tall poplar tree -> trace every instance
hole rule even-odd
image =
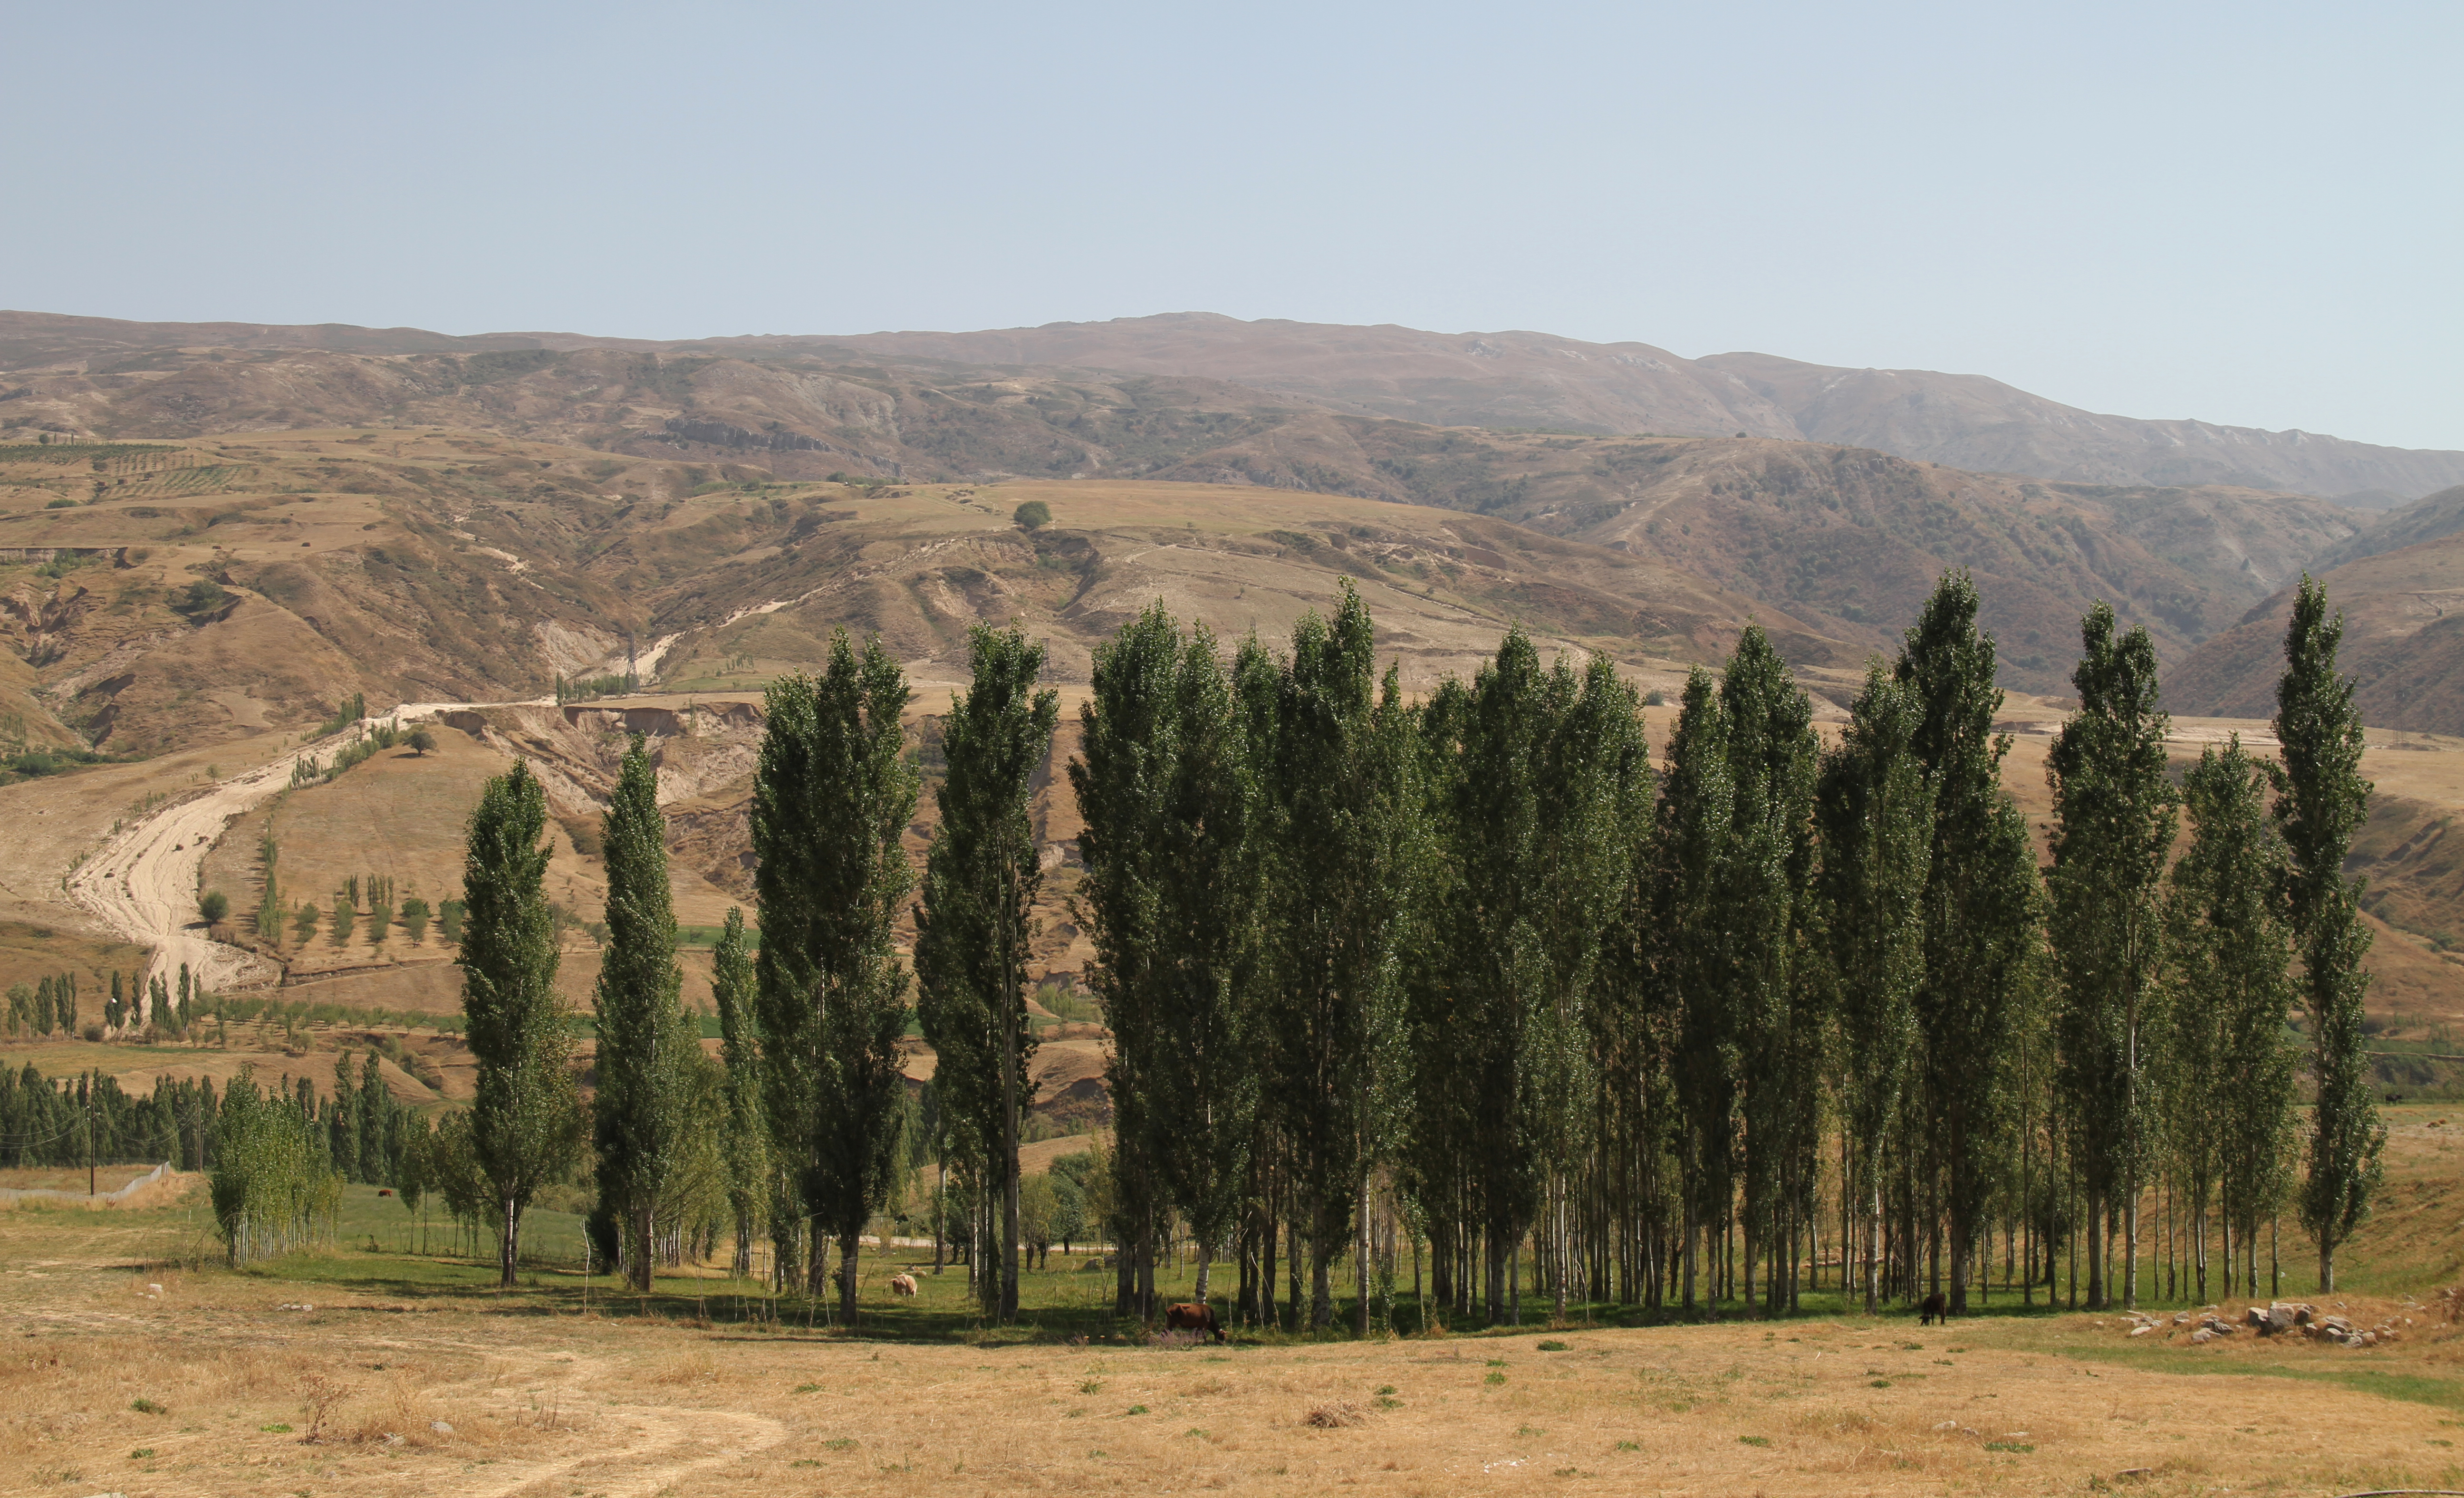
[[[1539,1087],[1532,1113],[1544,1178],[1542,1239],[1547,1241],[1554,1315],[1564,1317],[1574,1270],[1574,1222],[1581,1163],[1593,1157],[1605,1121],[1595,1105],[1601,1078],[1603,1018],[1598,1009],[1620,988],[1618,924],[1634,914],[1637,862],[1650,826],[1653,780],[1639,694],[1605,655],[1594,655],[1576,678],[1561,659],[1551,672],[1552,694],[1564,704],[1538,761],[1538,856],[1545,870],[1532,909],[1547,978],[1530,1074]]]
[[[1206,1299],[1214,1252],[1225,1244],[1243,1201],[1261,1095],[1254,1008],[1261,958],[1265,860],[1270,851],[1259,831],[1262,793],[1246,723],[1216,639],[1201,623],[1189,631],[1174,685],[1174,756],[1165,788],[1155,913],[1168,945],[1155,993],[1156,1024],[1169,1043],[1156,1046],[1149,1072],[1155,1163],[1163,1195],[1188,1222],[1198,1255],[1195,1295]]]
[[[2052,744],[2046,769],[2056,804],[2049,885],[2052,947],[2061,979],[2060,1044],[2062,1089],[2074,1111],[2076,1155],[2087,1191],[2091,1308],[2102,1309],[2108,1290],[2101,1251],[2117,1218],[2125,1243],[2121,1295],[2125,1306],[2137,1305],[2139,1204],[2153,1152],[2159,1104],[2149,1068],[2160,1021],[2165,936],[2161,881],[2177,826],[2177,797],[2168,779],[2165,742],[2170,719],[2158,706],[2157,653],[2144,627],[2117,638],[2114,611],[2099,601],[2081,622],[2082,655],[2072,678],[2079,703]]]
[[[721,1027],[721,1060],[725,1069],[722,1154],[726,1168],[728,1203],[736,1240],[730,1272],[740,1277],[751,1274],[753,1238],[764,1222],[773,1192],[759,1072],[760,1059],[755,1010],[757,987],[751,945],[740,909],[731,906],[714,951],[713,995]]]
[[[1837,748],[1824,756],[1816,804],[1821,847],[1818,895],[1833,996],[1848,1174],[1841,1200],[1855,1203],[1857,1241],[1842,1263],[1861,1255],[1858,1285],[1869,1313],[1879,1308],[1885,1151],[1918,1042],[1913,1005],[1924,980],[1924,897],[1930,862],[1934,794],[1915,749],[1921,706],[1878,659],[1872,663]]]
[[[1946,573],[1907,634],[1894,674],[1920,705],[1915,745],[1934,788],[1934,823],[1925,899],[1925,977],[1915,1006],[1922,1049],[1918,1075],[1927,1197],[1937,1199],[1949,1252],[1947,1286],[1929,1250],[1927,1281],[1946,1289],[1951,1310],[1965,1311],[1969,1260],[1996,1176],[1998,1148],[1996,1107],[2012,1059],[2007,1044],[2031,966],[2039,957],[2040,882],[2025,819],[2000,782],[2000,765],[2012,740],[1992,731],[2003,694],[1995,684],[1995,644],[1976,627],[1981,599],[1966,572]]]
[[[1026,1024],[1024,983],[1034,901],[1042,884],[1030,799],[1035,778],[1048,758],[1057,716],[1057,693],[1037,689],[1045,652],[1015,628],[1003,632],[979,625],[970,631],[971,684],[942,722],[947,776],[935,793],[941,821],[927,856],[915,947],[921,1028],[936,1053],[935,1097],[956,1127],[971,1131],[999,1205],[998,1242],[979,1245],[986,1309],[999,1321],[1018,1314],[1019,1118],[1031,1100],[1033,1038]]]
[[[839,1247],[838,1298],[846,1323],[855,1324],[859,1239],[897,1180],[904,1091],[901,1070],[907,976],[893,950],[893,923],[914,882],[900,841],[918,795],[916,772],[904,756],[900,717],[910,694],[903,672],[874,637],[858,652],[843,630],[834,632],[824,675],[797,673],[771,685],[751,815],[761,942],[756,967],[762,1081],[772,1145],[817,1233],[811,1284],[821,1289],[820,1237],[835,1237]]]
[[[1401,1128],[1400,1180],[1429,1234],[1435,1280],[1422,1303],[1422,1325],[1430,1324],[1432,1300],[1441,1312],[1469,1313],[1472,1304],[1469,1266],[1473,1241],[1480,1236],[1472,1170],[1477,1134],[1492,1120],[1483,1108],[1477,1049],[1462,1045],[1476,974],[1459,964],[1459,949],[1468,938],[1457,916],[1468,902],[1460,812],[1467,802],[1463,750],[1471,694],[1460,679],[1449,675],[1418,710],[1413,733],[1419,864],[1402,935],[1405,1044],[1412,1063]]]
[[[2266,813],[2267,764],[2247,754],[2235,734],[2221,750],[2210,745],[2184,777],[2183,789],[2192,826],[2191,843],[2171,870],[2167,918],[2172,978],[2166,1109],[2185,1196],[2197,1299],[2209,1300],[2209,1209],[2221,1204],[2231,1245],[2253,1262],[2259,1223],[2274,1214],[2285,1191],[2298,1053],[2284,1024],[2291,999],[2289,939],[2277,900],[2286,872],[2284,848]],[[2228,1260],[2225,1293],[2232,1293],[2233,1265]]]
[[[1538,918],[1544,870],[1540,868],[1542,767],[1546,745],[1567,706],[1526,634],[1511,628],[1493,660],[1483,665],[1463,698],[1460,722],[1461,766],[1447,826],[1457,904],[1444,917],[1453,938],[1445,958],[1459,972],[1458,1034],[1479,1121],[1463,1138],[1473,1224],[1484,1242],[1485,1315],[1493,1325],[1519,1318],[1519,1278],[1508,1284],[1514,1247],[1537,1213],[1548,1163],[1541,1155],[1548,1091],[1543,1071],[1554,1060],[1546,953]]]
[[[2275,728],[2283,751],[2273,811],[2290,855],[2285,908],[2301,961],[2300,1001],[2307,1009],[2312,1036],[2316,1100],[2299,1206],[2301,1219],[2320,1248],[2320,1292],[2333,1292],[2335,1251],[2365,1214],[2379,1180],[2385,1132],[2370,1090],[2362,1020],[2367,975],[2360,968],[2371,936],[2358,917],[2363,880],[2345,877],[2342,869],[2353,835],[2366,818],[2371,783],[2359,775],[2365,732],[2352,699],[2353,682],[2337,669],[2343,616],[2329,616],[2325,588],[2304,574],[2288,626]]]
[[[1722,686],[1733,791],[1731,852],[1724,892],[1733,942],[1728,953],[1729,1008],[1742,1054],[1744,1296],[1753,1298],[1756,1261],[1794,1240],[1798,1208],[1807,1201],[1816,1119],[1812,1106],[1819,1083],[1820,987],[1800,962],[1814,859],[1812,804],[1820,749],[1811,725],[1811,704],[1760,626],[1749,624],[1727,666]],[[1784,1291],[1776,1260],[1771,1288],[1775,1297]]]
[[[1177,761],[1176,694],[1182,650],[1179,631],[1159,602],[1094,650],[1089,695],[1082,707],[1082,751],[1067,769],[1084,823],[1078,845],[1085,871],[1074,907],[1096,948],[1088,981],[1103,1008],[1111,1038],[1105,1079],[1114,1112],[1111,1223],[1117,1249],[1116,1314],[1145,1313],[1152,1291],[1157,1138],[1154,1101],[1159,1046],[1171,1041],[1159,1027],[1159,990],[1170,953],[1160,913],[1164,827],[1172,767]]]
[[[379,1052],[372,1047],[364,1054],[358,1090],[359,1103],[357,1154],[366,1181],[392,1184],[393,1151],[389,1148],[391,1132],[401,1110],[385,1088],[381,1076]]]
[[[1650,782],[1635,695],[1601,656],[1577,675],[1564,660],[1544,672],[1529,638],[1514,628],[1465,692],[1452,694],[1431,722],[1458,762],[1444,772],[1437,838],[1445,870],[1431,886],[1444,895],[1435,957],[1448,972],[1454,1034],[1422,1031],[1413,1053],[1430,1072],[1435,1092],[1454,1099],[1454,1141],[1464,1157],[1464,1206],[1485,1242],[1489,1319],[1519,1319],[1519,1294],[1505,1284],[1516,1245],[1536,1222],[1551,1254],[1552,1300],[1562,1309],[1568,1290],[1570,1169],[1590,1151],[1595,1079],[1594,999],[1601,985],[1611,929],[1630,883],[1633,847]],[[1419,1014],[1434,990],[1416,979],[1413,1009]]]
[[[1395,1065],[1400,1029],[1395,957],[1407,871],[1402,867],[1409,720],[1392,672],[1381,694],[1374,669],[1374,628],[1368,608],[1347,578],[1332,619],[1307,613],[1296,627],[1277,699],[1270,794],[1277,848],[1268,875],[1268,1086],[1310,1259],[1310,1327],[1331,1322],[1331,1262],[1348,1246],[1367,1193],[1369,1173],[1390,1143],[1377,1135],[1386,1070]]]
[[[1689,673],[1660,784],[1652,882],[1656,1004],[1669,1019],[1671,1080],[1680,1118],[1677,1151],[1682,1200],[1681,1302],[1689,1310],[1695,1306],[1704,1246],[1715,1230],[1724,1234],[1733,1198],[1742,1022],[1735,1012],[1726,889],[1733,849],[1736,792],[1726,705],[1710,673],[1697,666]],[[1716,1273],[1707,1298],[1717,1301]]]
[[[326,1120],[329,1157],[338,1176],[347,1181],[365,1179],[360,1170],[358,1115],[359,1098],[348,1048],[338,1054],[333,1070],[333,1090]]]
[[[632,737],[604,823],[608,939],[595,995],[598,1087],[591,1109],[603,1218],[622,1226],[626,1273],[637,1291],[650,1289],[657,1202],[667,1196],[690,1151],[696,1070],[701,1061],[698,1024],[683,1008],[662,816],[656,803],[656,777],[639,734]]]
[[[477,1064],[476,1092],[470,1115],[471,1146],[498,1219],[500,1286],[515,1285],[522,1216],[539,1188],[563,1177],[581,1147],[581,1108],[569,1065],[571,1042],[565,1008],[553,984],[561,954],[542,882],[550,852],[542,843],[546,814],[544,790],[524,762],[489,781],[468,825],[463,887],[467,912],[458,962],[463,970],[467,1043]]]

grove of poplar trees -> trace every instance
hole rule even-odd
[[[2099,603],[2082,621],[2076,703],[2046,759],[2054,812],[2039,840],[2006,785],[1995,649],[1969,577],[1947,574],[1829,738],[1770,635],[1749,624],[1720,671],[1692,670],[1656,761],[1639,693],[1604,657],[1549,663],[1519,628],[1475,673],[1408,701],[1353,585],[1281,641],[1224,641],[1155,604],[1097,648],[1067,782],[1085,825],[1071,911],[1096,950],[1086,980],[1108,1024],[1112,1138],[1098,1159],[1116,1311],[1151,1315],[1171,1245],[1193,1248],[1199,1297],[1221,1291],[1243,1321],[1315,1328],[1392,1317],[1405,1258],[1421,1318],[1519,1322],[1525,1298],[1783,1312],[1824,1287],[1870,1309],[1940,1291],[1957,1312],[1992,1289],[2133,1304],[2157,1275],[2167,1295],[2255,1292],[2288,1206],[2318,1247],[2321,1289],[2372,1198],[2381,1145],[2361,1026],[2367,935],[2343,858],[2367,809],[2360,730],[2323,589],[2305,578],[2289,625],[2273,760],[2228,738],[2176,775],[2151,641]],[[598,996],[598,1229],[647,1288],[654,1224],[689,1176],[732,1229],[738,1272],[766,1230],[776,1275],[857,1311],[857,1252],[921,1154],[900,1072],[911,1015],[938,1057],[929,1125],[966,1202],[982,1313],[1019,1315],[1021,1126],[1034,1101],[1027,958],[1043,872],[1033,804],[1058,723],[1043,650],[1018,629],[972,632],[970,683],[941,720],[935,827],[919,877],[901,843],[925,782],[901,722],[911,691],[879,643],[834,637],[823,673],[774,683],[751,810],[758,931],[733,911],[714,955],[720,1062],[706,1062],[679,993],[653,776],[637,739],[608,814],[609,947]],[[523,1205],[583,1136],[554,1009],[540,784],[520,766],[491,784],[472,826],[463,959],[480,1086],[470,1152],[498,1219],[509,1283]],[[893,927],[914,896],[914,960],[900,960]]]

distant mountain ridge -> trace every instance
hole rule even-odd
[[[975,333],[882,333],[835,341],[878,352],[978,363],[1058,364],[1224,380],[1297,395],[1338,408],[1441,426],[1538,427],[1604,433],[1747,434],[1861,447],[1962,469],[2100,485],[2217,485],[2299,492],[2374,508],[2391,506],[2464,481],[2464,452],[2394,449],[2309,433],[2093,414],[1981,376],[1824,366],[1748,352],[1689,359],[1645,343],[1600,344],[1528,331],[1445,335],[1394,326],[1350,327],[1193,313]]]
[[[1859,447],[1961,469],[2097,485],[2228,486],[2303,493],[2368,508],[2388,508],[2464,482],[2464,452],[2395,449],[2311,433],[2097,414],[2043,399],[1984,376],[1825,366],[1747,352],[1689,359],[1643,342],[1596,343],[1527,331],[1446,334],[1390,325],[1350,326],[1188,313],[976,332],[890,332],[836,337],[779,334],[657,341],[542,331],[453,336],[408,328],[145,322],[0,311],[0,368],[27,369],[183,347],[319,350],[366,356],[601,349],[749,358],[850,356],[1024,370],[1056,367],[1223,381],[1336,411],[1439,426],[1794,439]]]

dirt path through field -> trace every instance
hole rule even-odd
[[[591,1403],[592,1387],[624,1387],[623,1374],[602,1358],[582,1355],[539,1365],[535,1372],[549,1376],[537,1386],[539,1394],[575,1407],[588,1407],[600,1437],[587,1451],[562,1458],[502,1464],[494,1471],[473,1471],[427,1483],[425,1491],[452,1498],[516,1498],[519,1494],[584,1488],[599,1498],[620,1498],[691,1489],[677,1486],[691,1474],[749,1459],[787,1440],[787,1427],[776,1419],[741,1411],[633,1402]]]
[[[326,758],[354,740],[361,729],[356,726],[311,742],[124,826],[69,876],[70,896],[126,940],[152,946],[155,956],[147,975],[172,985],[183,963],[205,988],[220,992],[265,986],[280,980],[277,967],[261,957],[209,938],[197,916],[199,870],[208,850],[231,824],[290,783],[295,766],[307,757]],[[450,711],[531,703],[405,703],[386,716],[397,724],[429,719]]]

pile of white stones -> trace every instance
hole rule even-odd
[[[2167,1319],[2132,1311],[2129,1335],[2136,1337],[2160,1332],[2168,1337],[2189,1327],[2190,1343],[2202,1344],[2250,1329],[2262,1337],[2293,1333],[2322,1342],[2355,1348],[2376,1346],[2399,1340],[2403,1327],[2412,1326],[2411,1317],[2390,1317],[2369,1328],[2338,1313],[2322,1312],[2308,1303],[2276,1301],[2266,1307],[2249,1306],[2238,1323],[2222,1315],[2214,1305],[2196,1312],[2185,1311]]]

